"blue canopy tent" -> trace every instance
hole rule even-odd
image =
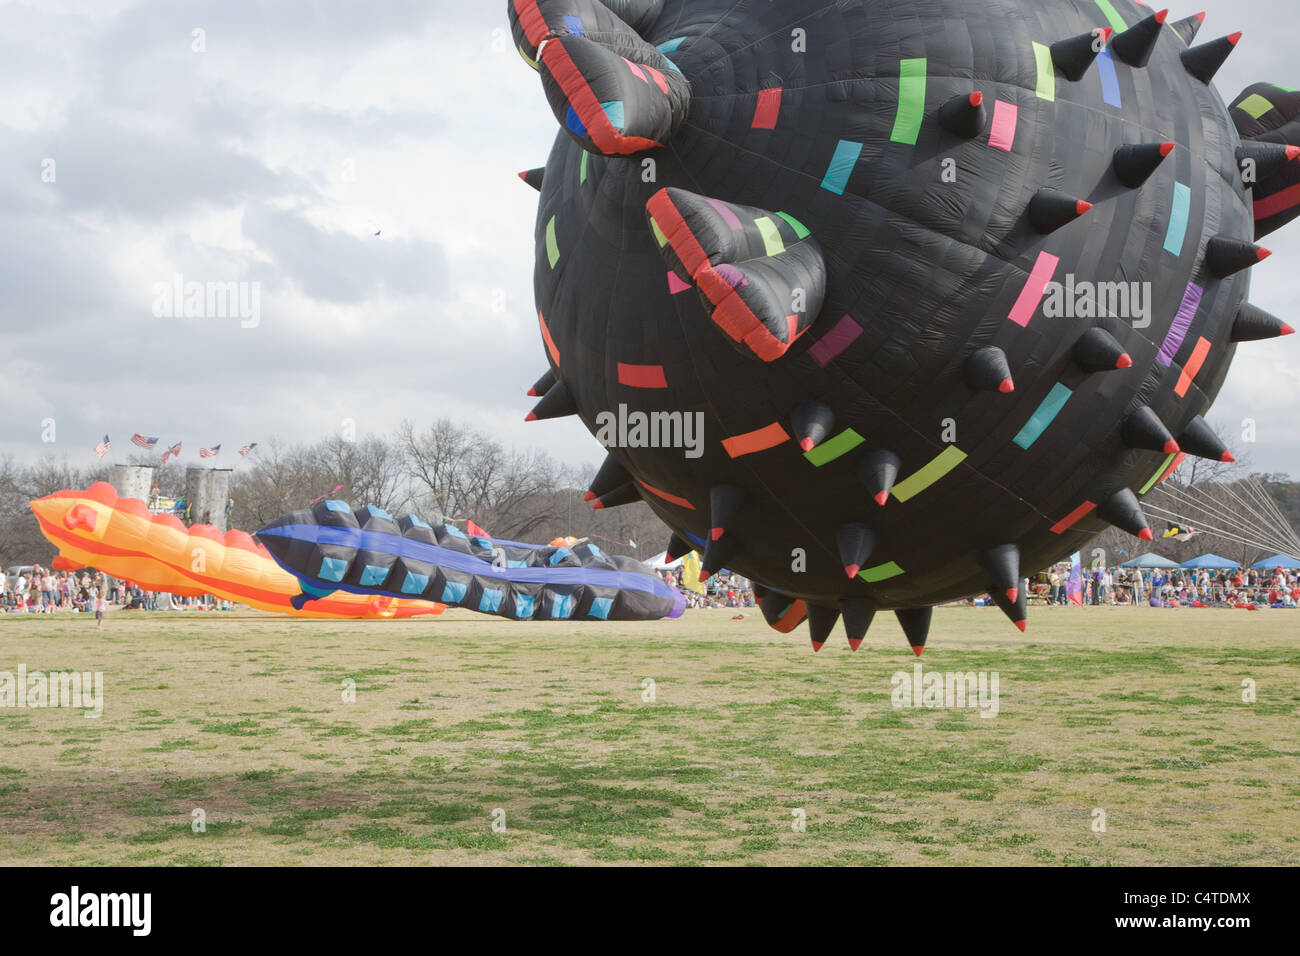
[[[1300,559],[1281,554],[1278,554],[1264,559],[1252,565],[1252,569],[1273,570],[1279,566],[1289,570],[1300,570]]]
[[[1211,553],[1194,558],[1182,563],[1181,567],[1187,569],[1230,570],[1240,567],[1240,562],[1229,559]]]
[[[1165,569],[1176,569],[1180,567],[1178,563],[1154,553],[1148,553],[1122,564],[1122,568]]]

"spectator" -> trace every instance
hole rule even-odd
[[[96,596],[93,603],[96,621],[96,627],[98,631],[102,631],[103,627],[104,615],[107,609],[107,595],[106,582],[101,574],[97,583],[97,588],[94,589]]]

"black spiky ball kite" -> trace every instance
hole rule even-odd
[[[925,644],[933,604],[986,590],[1023,630],[1027,611],[1021,573],[1050,564],[1111,525],[1150,539],[1139,499],[1189,455],[1231,458],[1202,417],[1221,388],[1237,343],[1290,333],[1284,322],[1246,303],[1249,269],[1268,254],[1253,241],[1300,212],[1300,94],[1260,84],[1227,108],[1210,81],[1241,35],[1190,46],[1204,15],[1177,22],[1127,0],[512,0],[509,11],[518,52],[537,70],[561,131],[545,167],[520,175],[540,191],[535,292],[549,368],[531,392],[542,397],[529,419],[576,414],[610,449],[588,496],[600,507],[644,499],[675,532],[669,551],[701,550],[706,573],[729,566],[761,583],[763,614],[781,632],[808,618],[814,648],[822,646],[841,614],[855,650],[877,610],[894,609],[915,652]],[[686,449],[695,422],[703,425],[703,445]]]

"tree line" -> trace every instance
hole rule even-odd
[[[539,449],[512,449],[443,417],[424,427],[405,422],[391,434],[348,440],[338,435],[308,444],[286,444],[273,439],[260,443],[254,455],[240,460],[232,472],[229,526],[251,532],[325,494],[355,505],[376,505],[395,515],[410,511],[428,520],[474,521],[493,535],[503,539],[544,543],[559,536],[592,537],[603,549],[644,559],[664,550],[670,533],[644,502],[595,512],[582,499],[598,464],[564,462]],[[64,489],[81,489],[111,476],[107,462],[80,468],[51,455],[24,465],[10,456],[0,456],[0,567],[37,563],[48,566],[56,552],[40,533],[27,501]],[[1151,515],[1156,541],[1149,545],[1111,528],[1087,547],[1104,550],[1107,564],[1117,564],[1152,549],[1178,561],[1211,550],[1229,557],[1247,558],[1253,550],[1204,532],[1185,542],[1160,537],[1167,523]],[[1210,494],[1249,471],[1245,461],[1234,466],[1193,461],[1170,482],[1170,490],[1192,484]],[[1254,474],[1293,528],[1300,528],[1300,482],[1280,474]],[[159,466],[157,456],[132,454],[126,463],[157,465],[155,481],[164,496],[183,497],[187,466],[174,462]]]
[[[252,532],[322,496],[336,497],[357,507],[373,504],[395,515],[409,511],[431,521],[441,517],[464,526],[467,518],[500,539],[544,543],[560,536],[591,537],[603,550],[645,559],[665,549],[670,532],[644,503],[594,511],[582,498],[600,463],[562,462],[543,450],[509,448],[449,419],[441,418],[424,427],[405,422],[391,434],[348,440],[338,435],[307,444],[288,444],[273,439],[260,443],[254,455],[239,461],[232,473],[230,527]],[[109,463],[80,467],[50,455],[28,465],[0,455],[0,566],[39,563],[47,567],[57,551],[41,535],[27,501],[66,489],[84,489],[94,482],[110,480]],[[156,466],[155,483],[165,497],[184,497],[187,466],[174,462],[159,466],[157,456],[131,454],[124,463]]]

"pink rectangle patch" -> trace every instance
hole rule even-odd
[[[1024,328],[1028,325],[1038,308],[1044,293],[1047,283],[1051,281],[1059,262],[1059,258],[1041,251],[1029,277],[1008,317],[1012,321]]]
[[[1014,142],[1018,117],[1018,109],[1013,103],[997,100],[995,106],[989,142],[989,146],[1010,152]]]
[[[845,315],[831,330],[809,349],[808,354],[820,367],[825,367],[838,356],[864,332],[862,328],[850,315]]]

